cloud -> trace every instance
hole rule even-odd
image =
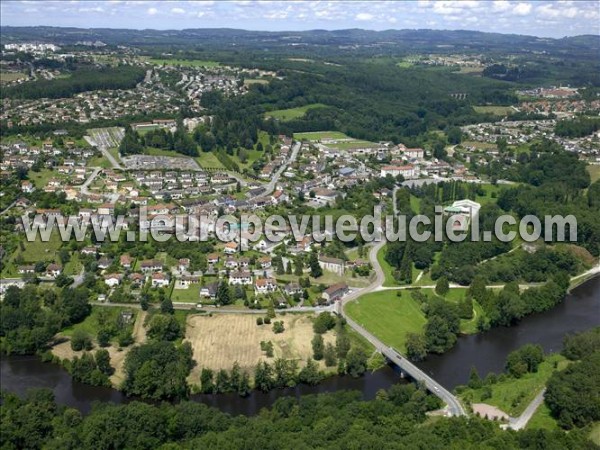
[[[529,3],[518,3],[512,10],[513,14],[523,16],[528,15],[531,11],[533,6]]]
[[[171,11],[171,13],[176,14],[185,14],[186,11],[182,8],[172,8]]]
[[[492,8],[494,11],[501,12],[507,11],[511,9],[511,5],[509,1],[503,0],[497,0],[493,2]]]
[[[158,10],[156,8],[152,7],[148,9],[147,9],[146,13],[152,16],[157,14],[158,12]]]
[[[372,14],[368,13],[358,13],[357,15],[356,13],[355,19],[359,21],[370,21],[374,19],[374,17]]]

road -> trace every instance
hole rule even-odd
[[[102,170],[103,169],[99,167],[95,167],[93,171],[89,178],[81,185],[81,190],[82,194],[86,195],[90,195],[92,191],[89,191],[89,187],[94,180]]]
[[[301,146],[301,142],[295,142],[292,147],[292,151],[288,161],[281,165],[274,175],[270,182],[263,186],[264,192],[260,195],[265,196],[271,194],[275,189],[281,175],[289,165],[295,161]]]
[[[17,201],[16,199],[15,201],[14,201],[2,211],[0,212],[0,216],[1,216],[8,212],[12,208],[14,207]]]
[[[104,157],[108,159],[111,164],[115,169],[124,170],[124,169],[107,149],[105,146],[99,145],[98,146],[98,147],[101,151],[103,153]]]
[[[543,401],[546,390],[544,387],[529,404],[523,412],[518,418],[511,418],[508,427],[514,430],[520,430],[524,428]]]
[[[361,296],[380,289],[385,279],[384,273],[377,259],[377,254],[385,244],[385,241],[381,241],[372,246],[369,253],[369,258],[372,266],[375,272],[375,277],[370,285],[365,288],[357,290],[344,298],[338,304],[338,313],[344,317],[349,326],[366,339],[380,352],[387,358],[399,367],[412,378],[417,381],[422,382],[430,392],[437,396],[448,405],[448,412],[454,416],[467,416],[466,412],[460,402],[454,395],[409,361],[396,350],[386,345],[368,331],[353,320],[345,313],[344,308],[345,304],[356,299]]]

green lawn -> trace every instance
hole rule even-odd
[[[302,117],[310,109],[327,107],[328,106],[320,103],[313,103],[305,106],[287,109],[277,110],[271,111],[264,114],[268,117],[272,117],[279,120],[283,121],[287,121]]]
[[[589,172],[591,179],[592,183],[600,179],[600,165],[588,165],[587,167],[587,171]]]
[[[384,257],[386,249],[386,246],[383,246],[379,251],[377,255],[377,259],[384,273],[385,277],[383,285],[384,287],[388,287],[399,286],[393,276],[393,269],[390,265],[385,259]]]
[[[112,168],[112,164],[102,155],[90,158],[87,162],[87,167],[99,167],[103,168],[108,169]]]
[[[354,140],[350,141],[342,142],[334,144],[328,144],[329,147],[341,150],[348,150],[360,148],[376,147],[377,144],[369,141],[359,140]]]
[[[108,324],[116,322],[121,312],[127,310],[131,310],[130,308],[124,307],[112,307],[92,306],[92,311],[90,315],[80,323],[73,325],[62,330],[60,334],[71,337],[75,330],[81,330],[91,335],[95,339],[99,330],[103,326],[100,324],[104,323]]]
[[[33,242],[29,242],[25,239],[23,239],[24,249],[21,253],[26,264],[27,263],[35,263],[39,261],[55,261],[57,256],[56,254],[60,248],[62,244],[59,233],[55,230],[50,236],[49,242],[42,242],[38,234]]]
[[[490,113],[499,116],[505,116],[509,114],[515,110],[509,106],[473,106],[474,110],[479,113]]]
[[[146,61],[156,65],[164,65],[162,64],[171,65],[177,65],[187,67],[216,67],[220,65],[220,63],[215,61],[205,60],[197,60],[175,59],[167,59],[151,58]]]
[[[43,168],[39,172],[29,171],[28,176],[29,180],[35,185],[36,189],[41,189],[45,188],[49,180],[53,178],[59,178],[59,173],[52,170]]]
[[[421,199],[411,194],[410,197],[410,205],[412,210],[416,213],[420,213],[420,211]]]
[[[596,422],[593,427],[589,437],[596,445],[600,446],[600,422]]]
[[[460,395],[465,401],[469,401],[473,403],[483,402],[497,407],[511,416],[515,417],[521,414],[527,406],[533,399],[544,387],[547,381],[556,369],[561,370],[568,365],[568,361],[560,354],[553,354],[546,356],[545,361],[538,368],[537,373],[529,373],[519,378],[509,377],[504,381],[491,385],[492,393],[492,397],[487,399],[482,400],[481,395],[484,389],[467,389]],[[555,369],[555,363],[558,367]],[[482,376],[486,374],[479,374]]]
[[[535,429],[556,430],[558,429],[558,424],[556,420],[552,417],[549,409],[545,403],[542,403],[538,408],[526,426],[527,430]],[[596,443],[600,445],[600,441]]]
[[[171,301],[174,302],[197,303],[201,302],[199,294],[200,290],[200,283],[191,285],[186,289],[173,289],[171,296]]]
[[[493,192],[497,196],[503,187],[486,183],[484,184],[478,185],[485,191],[485,195],[481,196],[477,195],[475,201],[479,203],[483,206],[483,205],[496,202],[497,198],[492,197]]]
[[[151,147],[146,147],[143,153],[147,155],[158,156],[179,157],[183,157],[186,155],[183,155],[174,151]]]
[[[352,139],[348,137],[348,136],[341,132],[335,131],[321,131],[317,132],[312,132],[294,133],[294,139],[300,140],[304,139],[312,141],[317,141],[323,139]]]
[[[199,156],[195,158],[199,165],[203,168],[213,168],[224,169],[224,167],[221,163],[217,158],[214,153],[210,152],[203,152],[201,151]]]
[[[83,266],[79,259],[79,253],[74,252],[64,268],[65,275],[70,276],[78,275],[80,272]]]
[[[349,316],[385,343],[392,346],[402,352],[405,351],[406,336],[407,332],[421,333],[426,320],[419,306],[410,296],[409,292],[402,292],[401,297],[396,296],[398,291],[380,291],[365,295],[347,305],[345,310]]]

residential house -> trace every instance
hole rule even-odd
[[[123,268],[127,269],[131,269],[131,267],[133,260],[128,254],[125,254],[120,256],[120,263]]]
[[[165,274],[161,272],[154,272],[151,277],[151,281],[152,287],[158,288],[163,287],[167,287],[169,284],[169,280],[166,274]]]
[[[320,255],[318,259],[319,261],[319,266],[323,269],[337,274],[343,277],[345,269],[345,261],[341,259],[337,258],[329,257],[324,255]]]
[[[106,275],[104,276],[104,280],[105,284],[112,288],[120,284],[122,278],[122,274],[118,274],[114,273],[116,274],[112,274]]]
[[[238,249],[238,244],[235,242],[229,242],[227,243],[226,243],[223,251],[227,254],[233,254],[237,253]]]
[[[322,294],[322,298],[329,304],[333,302],[341,299],[348,291],[348,285],[345,283],[338,283],[326,289]]]
[[[55,278],[59,276],[62,272],[62,268],[58,264],[52,263],[47,266],[46,271],[46,275],[49,277]]]
[[[276,280],[271,278],[263,278],[255,280],[255,294],[264,294],[276,291],[277,287]]]
[[[396,166],[388,165],[382,167],[381,172],[381,177],[385,177],[388,175],[395,177],[401,174],[405,179],[416,178],[418,177],[418,173],[416,168],[412,165]]]
[[[207,298],[213,300],[216,298],[219,283],[220,282],[216,281],[215,282],[209,283],[202,287],[201,286],[200,293],[200,297],[203,298]]]
[[[229,274],[229,285],[248,285],[252,284],[252,276],[251,272],[245,271],[236,271]]]
[[[270,256],[264,256],[258,259],[258,263],[261,269],[267,269],[271,267],[272,265],[272,260]]]
[[[297,294],[302,294],[303,290],[301,286],[297,283],[289,283],[285,285],[284,290],[286,294],[291,296]]]
[[[163,269],[163,265],[161,261],[159,260],[154,259],[152,260],[145,260],[140,263],[140,268],[143,272],[147,273],[148,272],[153,272],[162,271]]]

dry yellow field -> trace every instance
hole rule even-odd
[[[124,369],[124,363],[127,355],[132,346],[126,348],[120,349],[114,344],[105,348],[109,353],[111,366],[116,370],[110,378],[111,383],[115,387],[119,387],[125,378]],[[67,338],[65,341],[52,347],[51,352],[62,360],[66,359],[73,360],[75,356],[81,357],[85,351],[73,351],[71,347],[70,338]],[[143,325],[147,315],[147,311],[138,311],[133,331],[134,345],[139,345],[147,341],[146,331]],[[96,344],[91,353],[94,354],[100,348]]]
[[[190,376],[190,382],[197,384],[200,371],[204,366],[216,370],[223,369],[230,370],[236,360],[242,368],[252,373],[257,362],[261,360],[273,361],[277,357],[299,360],[299,366],[303,366],[307,358],[312,356],[312,348],[311,341],[314,335],[312,324],[313,314],[289,314],[277,317],[271,321],[284,321],[285,332],[276,335],[272,330],[272,325],[265,325],[257,326],[256,321],[258,315],[250,314],[216,314],[212,317],[201,315],[189,316],[187,320],[186,335],[185,341],[189,341],[193,349],[193,358],[197,363]],[[274,348],[274,358],[267,358],[260,347],[260,341],[272,341]],[[323,335],[325,343],[331,342],[335,345],[335,334],[332,330]],[[321,361],[321,368],[325,368],[323,361]]]

